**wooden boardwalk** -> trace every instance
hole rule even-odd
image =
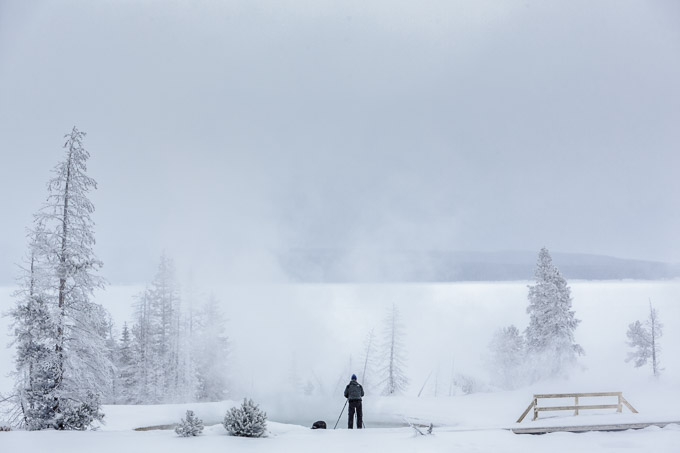
[[[512,428],[511,431],[516,434],[543,434],[555,432],[567,432],[578,433],[596,431],[622,431],[632,429],[641,429],[653,426],[657,426],[662,428],[670,424],[676,424],[680,425],[680,421],[673,421],[669,422],[639,423],[608,424],[604,425],[561,426],[549,427]]]

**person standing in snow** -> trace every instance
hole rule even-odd
[[[357,421],[357,428],[359,429],[363,428],[362,398],[364,395],[363,387],[357,382],[357,376],[353,374],[350,382],[346,387],[344,394],[345,398],[347,398],[349,403],[348,416],[348,429],[353,429],[354,415],[356,411]]]

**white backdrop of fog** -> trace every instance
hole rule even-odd
[[[680,3],[673,1],[561,1],[557,2],[361,1],[175,1],[4,1],[0,2],[0,102],[1,166],[0,281],[11,282],[25,248],[24,229],[44,198],[49,171],[61,156],[61,138],[74,124],[89,134],[85,144],[92,154],[88,172],[100,183],[94,198],[98,256],[105,262],[104,273],[113,283],[138,284],[152,280],[162,250],[176,259],[182,279],[191,271],[197,286],[222,298],[234,346],[236,382],[245,389],[251,381],[276,391],[295,353],[301,376],[314,370],[330,381],[358,349],[368,329],[377,326],[392,301],[405,309],[413,390],[438,363],[444,369],[454,355],[466,369],[481,373],[481,355],[495,328],[525,321],[526,286],[519,284],[455,287],[454,293],[427,286],[258,286],[251,283],[284,281],[273,252],[295,248],[339,248],[352,250],[359,270],[364,250],[389,249],[435,250],[556,250],[680,262],[680,177]],[[129,318],[133,291],[117,287],[98,297],[120,322]],[[643,317],[647,296],[677,302],[677,286],[643,287],[633,293],[643,310],[630,310],[631,316]],[[604,342],[595,336],[583,342],[590,355],[594,344],[625,349],[625,322]],[[577,310],[589,308],[587,303],[628,293],[625,286],[584,302],[574,290]],[[4,357],[0,370],[8,371],[12,361]],[[496,309],[507,298],[513,310]],[[458,335],[475,331],[473,340]],[[595,363],[602,354],[586,356]],[[2,311],[12,303],[4,297]]]
[[[439,396],[447,395],[452,372],[474,377],[481,382],[488,382],[488,344],[497,329],[514,323],[522,332],[528,325],[527,304],[527,288],[525,282],[471,282],[448,284],[430,284],[230,286],[216,289],[230,318],[228,331],[232,337],[234,349],[232,380],[236,394],[257,392],[268,397],[288,395],[295,384],[289,381],[294,372],[304,385],[309,379],[318,387],[315,375],[323,382],[323,394],[340,395],[351,372],[360,375],[365,336],[371,329],[375,329],[377,346],[373,353],[378,354],[384,339],[384,320],[392,303],[400,309],[407,360],[407,374],[411,382],[406,394],[414,396],[427,380],[424,396],[433,396],[434,376],[438,373]],[[659,309],[666,327],[662,340],[665,382],[677,382],[680,377],[680,363],[674,359],[680,347],[680,282],[613,282],[573,282],[574,309],[581,323],[576,332],[576,341],[586,349],[586,355],[579,360],[592,386],[625,385],[650,377],[648,367],[637,369],[624,361],[628,349],[625,333],[629,323],[646,317],[650,298]],[[335,388],[340,377],[343,387]]]
[[[291,379],[294,371],[303,386],[310,379],[323,397],[342,401],[342,386],[349,376],[351,355],[354,373],[360,374],[363,340],[370,329],[375,328],[378,340],[382,340],[383,321],[387,310],[393,302],[400,309],[405,330],[404,342],[407,355],[407,374],[412,382],[406,394],[415,396],[431,374],[422,396],[431,397],[434,393],[434,383],[438,381],[438,396],[448,395],[452,370],[488,383],[487,347],[496,329],[514,323],[521,331],[528,325],[526,282],[472,282],[448,284],[320,285],[231,285],[214,288],[215,295],[221,299],[228,318],[227,331],[233,347],[229,362],[232,398],[238,399],[244,395],[260,398],[279,413],[304,412],[304,400],[296,400],[296,408],[286,407],[295,396]],[[584,371],[573,372],[568,387],[573,391],[612,388],[638,390],[654,381],[648,366],[638,369],[624,362],[628,348],[625,334],[629,323],[646,317],[650,298],[659,311],[665,330],[661,340],[663,373],[660,382],[671,386],[680,383],[680,303],[680,282],[643,282],[637,281],[584,282],[571,283],[576,314],[582,321],[576,331],[576,340],[587,352],[578,362]],[[98,300],[109,308],[118,326],[132,317],[131,297],[143,288],[115,286],[98,295]],[[11,382],[7,375],[12,368],[11,350],[0,348],[0,393],[9,390]],[[10,290],[0,287],[0,306],[8,306]],[[9,319],[0,317],[0,332],[6,332]],[[373,387],[368,398],[374,404],[376,395]],[[332,406],[324,408],[334,413],[339,407]],[[316,376],[324,386],[320,390]]]
[[[150,280],[162,249],[176,258],[179,266],[194,269],[197,280],[281,280],[270,252],[295,248],[335,247],[344,249],[537,250],[544,245],[556,250],[680,262],[678,194],[680,158],[680,5],[675,1],[451,2],[367,2],[63,1],[3,1],[0,5],[0,124],[3,170],[0,186],[4,205],[0,234],[3,275],[12,273],[23,252],[24,229],[44,197],[49,170],[60,157],[61,136],[74,124],[89,134],[86,144],[92,155],[89,171],[101,186],[95,195],[98,249],[110,281],[136,283]]]

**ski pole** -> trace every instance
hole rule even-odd
[[[343,407],[334,427],[335,430],[337,426],[347,404],[348,400],[346,400],[345,405]]]

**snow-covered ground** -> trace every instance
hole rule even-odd
[[[433,436],[415,436],[409,428],[356,431],[338,430],[311,430],[296,426],[271,424],[272,437],[262,439],[250,439],[229,437],[221,426],[208,427],[203,436],[195,438],[179,438],[169,431],[145,432],[38,432],[1,433],[0,441],[5,451],[66,452],[131,453],[157,451],[166,453],[195,451],[204,453],[217,452],[382,452],[404,453],[411,452],[549,452],[553,453],[582,452],[676,452],[680,436],[680,427],[673,425],[663,429],[655,428],[617,433],[588,433],[580,434],[558,433],[541,436],[519,436],[507,431],[438,432]]]
[[[0,433],[1,451],[62,452],[132,453],[137,452],[162,451],[168,453],[194,451],[206,452],[307,452],[388,451],[396,453],[419,452],[511,452],[548,451],[555,453],[579,451],[596,452],[676,452],[680,441],[680,425],[669,425],[664,428],[650,427],[642,430],[618,432],[596,432],[580,434],[556,433],[538,436],[515,434],[496,423],[502,419],[507,423],[507,416],[517,416],[513,402],[524,401],[521,394],[490,395],[419,400],[414,398],[393,400],[385,403],[382,409],[399,407],[399,413],[409,407],[414,414],[428,414],[425,418],[414,422],[437,419],[463,422],[436,426],[432,436],[421,436],[409,427],[387,427],[371,428],[369,420],[366,430],[313,430],[299,425],[268,422],[268,438],[250,439],[231,437],[213,418],[222,414],[231,403],[204,404],[107,408],[109,422],[98,431],[78,432],[57,432],[53,431]],[[180,438],[171,430],[135,431],[129,429],[134,425],[147,425],[177,421],[187,407],[193,408],[199,417],[204,417],[207,426],[202,436],[195,438]],[[579,417],[564,417],[561,421],[580,419],[582,423],[608,423],[614,421],[627,422],[636,416],[611,414]],[[367,415],[374,409],[367,400]],[[538,422],[529,422],[522,425],[531,426]],[[344,416],[338,428],[343,428]]]
[[[533,392],[543,392],[547,389],[554,390],[567,383],[556,381],[531,388],[526,388],[510,392],[497,392],[434,398],[403,397],[364,397],[364,422],[367,428],[396,428],[406,426],[410,423],[427,426],[431,423],[437,427],[437,431],[465,431],[554,426],[562,426],[665,422],[680,422],[679,397],[669,386],[651,383],[642,391],[623,395],[640,413],[634,414],[625,408],[621,414],[612,409],[596,410],[584,410],[575,418],[570,411],[542,413],[537,421],[532,421],[530,414],[520,425],[515,422],[531,401]],[[187,409],[192,409],[208,426],[221,423],[228,408],[239,404],[236,400],[211,403],[195,403],[164,405],[119,406],[105,406],[106,422],[97,429],[104,431],[120,431],[174,424],[184,417]],[[333,428],[343,408],[344,398],[290,398],[285,402],[309,412],[311,422],[287,420],[287,412],[262,402],[261,407],[272,421],[309,428],[315,420],[323,420]],[[581,398],[580,404],[616,404],[616,398],[611,397],[606,399]],[[346,409],[337,425],[338,429],[345,429],[347,422]],[[559,400],[543,400],[541,405],[558,405],[564,402]],[[335,414],[327,411],[323,407],[334,409]],[[568,403],[573,404],[573,398]]]
[[[516,435],[507,431],[530,402],[532,393],[621,391],[640,414],[584,411],[576,418],[566,412],[543,414],[537,422],[523,421],[522,426],[651,421],[680,421],[680,282],[617,281],[613,282],[571,282],[576,316],[582,320],[575,337],[587,352],[580,362],[582,367],[565,380],[543,382],[510,392],[482,392],[474,394],[448,396],[451,370],[485,380],[484,354],[495,329],[513,323],[522,330],[526,325],[526,282],[395,285],[297,285],[270,287],[240,286],[212,289],[223,300],[233,346],[233,400],[251,395],[269,415],[271,436],[266,439],[241,439],[229,437],[219,423],[232,402],[155,406],[106,406],[106,423],[97,433],[23,432],[0,433],[0,451],[177,451],[359,451],[390,450],[395,452],[422,451],[642,451],[675,452],[680,444],[680,426],[611,433]],[[366,432],[308,430],[314,420],[325,420],[332,428],[344,403],[341,392],[348,369],[358,369],[363,337],[373,326],[379,332],[384,313],[395,302],[403,313],[409,357],[408,372],[412,385],[404,397],[381,398],[370,392],[364,402]],[[650,298],[664,325],[662,361],[663,373],[659,379],[651,378],[649,368],[636,369],[624,361],[627,350],[625,333],[629,322],[646,317]],[[177,422],[190,407],[209,425],[204,435],[196,439],[177,438],[173,431],[132,431],[134,427],[161,425]],[[129,318],[132,288],[113,288],[99,296],[118,322]],[[6,375],[12,368],[11,350],[0,348],[0,393],[12,385]],[[318,384],[313,396],[298,395],[289,377],[295,373],[302,382],[313,376]],[[405,417],[411,421],[435,425],[435,436],[414,436],[412,428],[403,427]],[[10,307],[9,289],[0,289],[0,311]],[[430,373],[434,373],[420,396],[416,396]],[[3,331],[9,322],[6,318],[0,321]],[[337,428],[346,426],[344,414]]]

